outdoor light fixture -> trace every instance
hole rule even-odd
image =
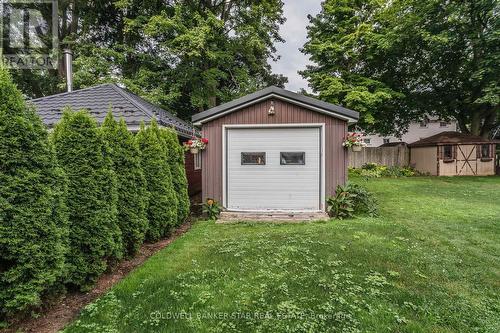
[[[274,116],[275,114],[275,112],[274,101],[271,101],[271,105],[268,111],[268,115],[270,116]]]

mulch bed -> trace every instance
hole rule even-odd
[[[121,262],[109,272],[101,276],[92,290],[85,293],[76,292],[67,294],[40,311],[43,314],[37,318],[30,317],[16,320],[8,329],[0,329],[1,333],[27,332],[40,333],[48,333],[57,332],[62,329],[76,317],[85,306],[98,298],[105,293],[134,269],[141,265],[151,256],[167,246],[182,234],[189,230],[191,223],[186,222],[173,232],[170,237],[153,244],[144,244],[135,257]]]

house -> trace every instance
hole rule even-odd
[[[347,133],[348,124],[355,123],[360,116],[357,112],[335,105],[275,87],[269,87],[262,90],[194,115],[192,119],[194,124],[201,127],[202,136],[208,138],[209,143],[202,153],[202,197],[206,199],[211,198],[219,201],[226,210],[237,211],[293,211],[318,212],[325,211],[326,199],[333,194],[337,185],[345,183],[347,176],[347,150],[341,145]]]
[[[116,119],[124,119],[130,131],[137,132],[142,122],[149,124],[152,119],[156,119],[160,126],[171,127],[177,132],[180,144],[199,134],[194,127],[170,113],[123,88],[112,83],[99,85],[83,89],[48,96],[31,100],[43,122],[50,129],[61,119],[64,108],[69,106],[74,110],[86,109],[96,119],[98,123],[102,123],[110,110]],[[186,153],[185,163],[189,187],[189,193],[193,195],[201,191],[201,157]]]
[[[417,141],[440,133],[446,131],[458,131],[458,126],[456,121],[444,121],[434,117],[426,117],[424,121],[418,122],[411,122],[406,132],[401,137],[391,136],[385,136],[377,134],[368,134],[364,136],[364,141],[368,147],[378,147],[388,143],[403,142],[409,144]]]
[[[478,175],[484,176],[495,174],[495,147],[496,141],[488,140],[478,136],[470,135],[452,131],[448,131],[420,140],[409,145],[410,149],[410,165],[420,172],[428,173],[432,175],[443,176]]]

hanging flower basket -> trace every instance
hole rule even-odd
[[[348,148],[352,148],[350,149],[354,152],[358,152],[362,150],[362,148],[366,146],[366,144],[363,140],[362,137],[362,133],[350,132],[349,132],[342,143],[342,146]]]
[[[204,138],[194,138],[184,143],[184,147],[185,151],[190,151],[190,153],[194,154],[198,154],[200,150],[204,150],[206,147],[208,143],[208,139]]]

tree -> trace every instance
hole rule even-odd
[[[133,255],[138,251],[144,240],[147,228],[146,203],[147,202],[146,181],[141,167],[138,146],[132,133],[128,131],[125,121],[122,118],[119,123],[115,121],[111,112],[105,118],[102,128],[104,139],[108,145],[113,166],[117,179],[117,189],[118,199],[117,203],[118,213],[117,219],[122,235],[124,250],[126,255]]]
[[[281,76],[272,74],[268,59],[277,59],[274,43],[283,41],[279,34],[279,25],[284,22],[283,11],[283,4],[282,0],[247,1],[225,0],[210,0],[201,2],[177,1],[168,15],[153,15],[144,27],[145,33],[159,42],[160,46],[164,48],[175,66],[171,67],[173,81],[169,93],[184,99],[188,99],[192,112],[201,111],[271,84],[282,85],[287,81]],[[137,19],[127,24],[137,26]]]
[[[41,297],[63,279],[65,272],[64,260],[67,249],[67,217],[65,205],[65,179],[61,169],[57,167],[54,152],[48,138],[47,131],[34,111],[25,105],[23,97],[12,81],[6,70],[0,67],[0,143],[0,317],[40,304]]]
[[[303,49],[317,65],[310,66],[302,73],[322,99],[359,110],[362,115],[360,124],[367,129],[386,134],[403,131],[411,120],[421,120],[427,115],[434,115],[444,119],[456,118],[462,131],[487,137],[500,120],[498,76],[500,78],[500,42],[498,14],[500,7],[497,0],[439,1],[397,0],[393,2],[345,0],[328,0],[323,3],[321,14],[309,20],[308,40]]]
[[[147,205],[148,227],[146,235],[146,239],[150,241],[156,241],[167,234],[177,222],[177,199],[173,187],[172,178],[167,160],[166,152],[157,134],[158,126],[153,119],[152,125],[146,128],[143,123],[139,132],[136,137],[140,152],[141,162],[146,180],[149,200]]]
[[[117,221],[117,200],[116,177],[112,169],[112,163],[109,157],[110,153],[96,122],[86,111],[73,112],[67,108],[64,113],[62,118],[55,128],[53,138],[59,163],[64,168],[69,181],[67,201],[69,212],[69,242],[70,250],[67,257],[69,272],[67,282],[84,290],[92,285],[108,266],[120,258],[123,251],[121,234]]]
[[[281,0],[256,0],[240,1],[232,0],[176,1],[136,0],[118,1],[114,0],[90,1],[73,0],[60,2],[60,48],[71,46],[74,52],[74,85],[76,89],[106,82],[120,82],[133,92],[187,120],[193,113],[270,85],[283,85],[287,78],[272,74],[268,61],[278,59],[274,43],[283,41],[279,34],[279,25],[284,22]],[[17,71],[16,79],[30,97],[52,94],[65,88],[63,66],[57,71]]]
[[[172,176],[173,187],[177,198],[178,207],[177,212],[177,221],[176,225],[180,225],[185,221],[189,214],[190,208],[190,203],[188,191],[188,184],[185,170],[184,151],[180,144],[176,133],[174,129],[161,128],[160,132],[160,136],[163,141],[163,144],[167,152],[167,158]]]

